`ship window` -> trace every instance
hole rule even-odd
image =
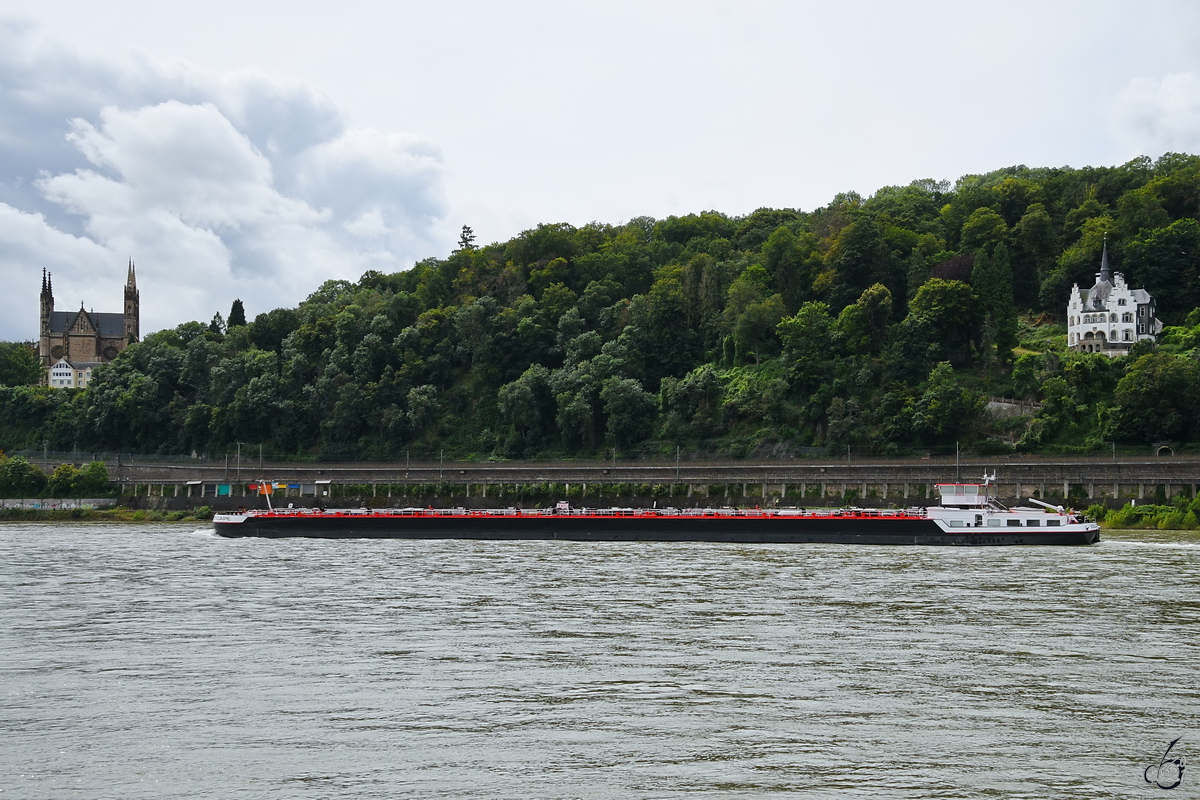
[[[1001,520],[996,518],[991,518],[987,520],[988,527],[1001,527]]]
[[[1026,522],[1028,527],[1040,527],[1040,520],[1031,519]]]
[[[949,527],[964,527],[964,521],[960,519],[949,520]]]
[[[1046,520],[1046,527],[1060,527],[1060,520],[1056,519],[1050,519]]]
[[[1008,527],[1020,527],[1022,522],[1018,519],[1010,519],[1006,521]]]

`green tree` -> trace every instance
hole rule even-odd
[[[0,496],[26,498],[37,497],[44,491],[47,481],[46,475],[42,471],[22,457],[17,456],[9,457],[0,456]]]
[[[993,331],[997,358],[1003,363],[1011,362],[1013,349],[1017,344],[1017,316],[1013,293],[1013,280],[1008,247],[1001,242],[991,253],[983,252],[977,255],[972,275],[972,287],[978,299],[978,307],[983,316],[983,324]]]
[[[76,481],[76,487],[82,496],[96,497],[108,494],[112,489],[108,472],[103,461],[95,461],[87,464],[82,468]]]
[[[964,248],[974,251],[989,250],[1004,241],[1008,232],[1008,227],[1002,216],[991,208],[977,208],[963,224],[960,235],[960,240]]]
[[[923,445],[948,444],[958,439],[967,438],[980,415],[985,403],[984,399],[960,384],[949,363],[941,362],[931,372],[922,393],[910,406],[911,428]]]
[[[794,234],[789,227],[780,226],[770,236],[762,247],[764,265],[772,280],[774,287],[781,297],[789,313],[794,312],[811,294],[813,280],[820,263],[814,237],[808,233]]]
[[[235,299],[232,304],[227,323],[227,328],[233,328],[239,326],[243,326],[247,324],[243,303],[240,299]]]
[[[0,342],[0,386],[18,386],[31,385],[39,383],[45,372],[33,347],[25,343],[7,342]]]
[[[1171,324],[1180,324],[1188,312],[1200,306],[1200,222],[1190,218],[1176,221],[1165,228],[1145,232],[1125,246],[1125,267],[1133,286],[1142,285],[1154,296],[1159,317]]]
[[[641,441],[648,436],[654,422],[656,405],[654,396],[644,390],[637,380],[629,378],[613,377],[606,381],[600,394],[607,420],[607,433],[609,442],[615,446],[622,447]]]
[[[1118,383],[1114,395],[1113,437],[1121,441],[1142,443],[1188,440],[1196,433],[1197,417],[1200,412],[1200,365],[1193,361],[1163,353],[1155,353],[1139,357]]]
[[[751,304],[737,317],[733,333],[734,341],[739,356],[753,352],[756,364],[760,364],[764,352],[772,353],[777,347],[776,328],[785,316],[785,308],[780,295],[776,294],[764,300]]]
[[[80,470],[72,464],[63,463],[57,467],[47,483],[45,491],[49,497],[64,498],[77,496],[79,487]]]
[[[917,293],[910,304],[908,319],[912,323],[909,329],[918,328],[924,331],[927,339],[946,354],[969,352],[971,328],[978,316],[978,302],[970,286],[962,282],[932,278]]]
[[[811,301],[802,305],[795,315],[783,319],[776,328],[783,345],[783,359],[794,389],[804,397],[809,396],[828,380],[836,353],[832,351],[830,333],[834,324],[828,304]]]
[[[1038,289],[1044,279],[1054,269],[1056,257],[1060,250],[1059,238],[1055,224],[1043,204],[1035,203],[1028,207],[1018,223],[1012,228],[1012,240],[1013,244],[1012,263],[1014,286],[1014,300],[1025,308],[1032,308],[1037,304]]]
[[[877,283],[866,289],[855,303],[844,308],[837,321],[836,330],[851,351],[862,354],[877,355],[883,344],[892,320],[892,295],[886,287]]]
[[[476,237],[471,227],[464,224],[462,228],[458,242],[459,250],[471,250],[475,249],[474,241]]]

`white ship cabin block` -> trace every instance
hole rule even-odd
[[[1081,289],[1077,283],[1073,286],[1067,309],[1068,333],[1068,347],[1074,351],[1103,353],[1111,357],[1125,356],[1136,342],[1155,339],[1164,326],[1156,317],[1154,299],[1145,289],[1130,289],[1122,273],[1114,273],[1110,270],[1105,242],[1100,271],[1096,275],[1096,283],[1091,289]]]
[[[940,495],[942,505],[948,507],[974,507],[986,504],[987,500],[987,494],[986,487],[981,484],[938,484],[937,489]]]

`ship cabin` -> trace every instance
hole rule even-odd
[[[987,506],[989,503],[988,484],[972,484],[956,483],[954,484],[937,484],[936,487],[940,495],[941,505],[945,507],[974,508]]]
[[[941,500],[940,507],[931,507],[928,511],[929,516],[948,528],[971,528],[1060,527],[1083,522],[1083,518],[1068,512],[1061,506],[1056,506],[1034,499],[1028,501],[1038,507],[1020,506],[1008,508],[990,495],[991,480],[981,484],[937,484]]]

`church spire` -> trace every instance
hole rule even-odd
[[[136,274],[134,262],[130,258],[129,262],[127,280],[127,288],[132,289],[136,289]]]
[[[1098,281],[1112,283],[1112,276],[1107,253],[1107,236],[1105,235],[1104,240],[1101,265]]]

